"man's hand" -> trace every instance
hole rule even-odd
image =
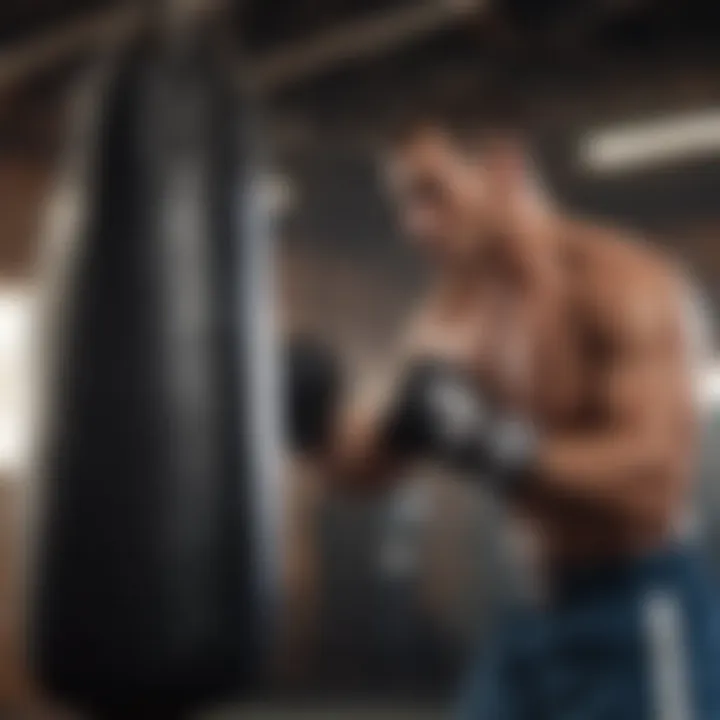
[[[406,376],[399,389],[394,406],[388,416],[384,432],[385,441],[393,454],[423,456],[437,461],[453,469],[475,472],[492,482],[495,486],[507,489],[525,476],[533,464],[537,445],[536,433],[532,424],[517,417],[505,417],[485,399],[471,376],[450,364],[432,359],[420,361],[408,367]]]
[[[287,392],[286,407],[287,434],[293,451],[305,454],[319,453],[326,450],[332,435],[343,385],[342,371],[338,360],[332,352],[318,341],[307,336],[293,338],[289,343],[286,352],[286,388]]]

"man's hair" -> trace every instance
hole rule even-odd
[[[462,144],[477,144],[490,137],[521,132],[526,128],[527,122],[525,108],[518,95],[509,84],[497,84],[466,88],[461,91],[444,89],[439,92],[420,94],[410,99],[399,108],[391,122],[384,141],[387,146],[394,147],[411,139],[423,130],[436,129],[445,132]]]

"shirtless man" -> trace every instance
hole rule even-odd
[[[697,431],[692,354],[688,334],[688,288],[685,278],[665,255],[620,233],[566,217],[554,208],[532,170],[520,136],[508,118],[488,123],[444,113],[419,115],[394,137],[385,158],[386,179],[404,232],[429,258],[435,277],[410,329],[395,379],[379,397],[364,392],[336,415],[332,433],[324,445],[333,478],[346,488],[380,488],[397,477],[399,466],[423,458],[463,472],[502,498],[533,539],[544,583],[543,601],[524,608],[501,626],[496,649],[472,674],[460,716],[469,719],[587,720],[720,719],[720,646],[712,592],[680,527],[688,505]]]

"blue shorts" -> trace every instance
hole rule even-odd
[[[720,611],[709,574],[696,553],[687,548],[671,548],[648,557],[567,574],[558,580],[553,602],[545,608],[524,609],[507,615],[495,642],[469,676],[457,717],[461,720],[720,720]]]

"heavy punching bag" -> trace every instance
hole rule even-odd
[[[43,685],[55,696],[98,714],[157,717],[252,691],[260,680],[275,596],[277,494],[274,349],[268,298],[271,256],[264,209],[255,191],[260,161],[258,126],[211,34],[197,29],[177,43],[145,39],[121,54],[95,91],[73,150],[75,191],[82,205],[50,263],[53,273],[65,264],[48,332],[54,332],[46,403],[49,422],[40,448],[31,635],[32,660]],[[83,156],[84,172],[77,171],[77,156]]]

